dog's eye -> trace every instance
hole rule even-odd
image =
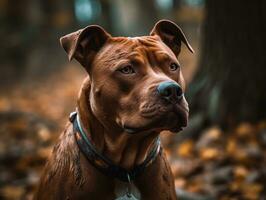
[[[175,63],[171,63],[170,66],[170,70],[172,71],[176,71],[179,67],[179,65]]]
[[[128,65],[118,70],[120,71],[120,72],[124,74],[131,74],[135,73],[135,72],[132,66],[130,65]]]

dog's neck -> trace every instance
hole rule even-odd
[[[80,92],[78,102],[78,111],[80,114],[80,119],[88,137],[92,142],[100,153],[107,157],[115,164],[126,169],[130,169],[135,166],[143,162],[150,151],[159,133],[150,133],[131,135],[125,132],[115,133],[110,129],[106,130],[104,127],[94,115],[91,109],[89,104],[89,100],[88,96],[90,88],[90,83],[89,79],[86,79]]]

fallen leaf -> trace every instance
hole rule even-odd
[[[193,153],[193,149],[194,143],[192,140],[186,140],[186,141],[182,143],[178,146],[177,153],[179,156],[184,157],[192,157]]]

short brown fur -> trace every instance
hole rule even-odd
[[[61,44],[68,54],[69,59],[75,58],[88,71],[88,76],[83,83],[79,94],[77,108],[83,127],[88,137],[93,143],[98,151],[109,158],[114,163],[126,169],[130,169],[134,166],[143,162],[161,131],[169,130],[174,132],[187,125],[188,113],[188,105],[184,97],[177,105],[167,105],[156,92],[157,85],[165,81],[172,81],[179,84],[184,92],[185,85],[181,69],[173,72],[169,71],[169,64],[174,63],[179,64],[177,59],[181,48],[181,40],[192,52],[193,50],[179,27],[172,22],[164,20],[157,23],[153,29],[150,36],[132,38],[120,37],[113,37],[99,26],[90,26],[61,38]],[[65,130],[61,135],[58,142],[55,146],[52,154],[46,165],[35,195],[35,199],[55,200],[68,199],[78,200],[83,199],[112,200],[116,198],[114,191],[116,186],[116,179],[103,174],[90,164],[78,148],[75,140],[72,123],[68,123]],[[173,200],[177,198],[175,192],[174,181],[171,170],[164,153],[160,153],[154,162],[146,168],[144,172],[133,181],[140,193],[143,200]],[[128,75],[121,73],[121,69],[128,66],[133,67],[136,73]],[[133,134],[128,134],[126,126],[138,131]],[[178,111],[173,111],[174,107]]]

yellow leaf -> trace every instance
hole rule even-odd
[[[191,140],[186,140],[186,141],[179,145],[177,152],[178,155],[182,157],[191,157],[193,154],[193,150],[194,142]]]

